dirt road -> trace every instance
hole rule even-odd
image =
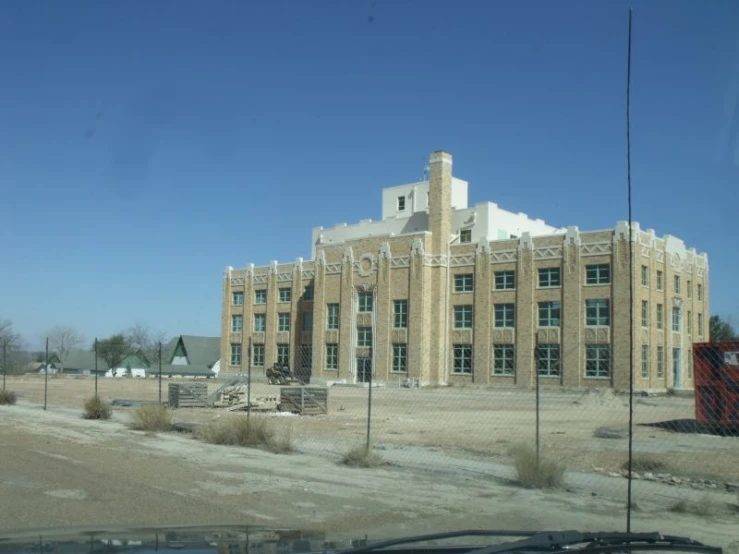
[[[375,535],[477,527],[530,528],[622,529],[624,525],[623,481],[599,476],[587,482],[575,474],[568,491],[548,492],[526,490],[508,483],[498,464],[473,463],[437,452],[437,458],[423,455],[424,449],[396,459],[392,448],[384,452],[395,464],[380,469],[358,470],[337,465],[332,458],[308,454],[276,455],[248,449],[207,445],[181,434],[147,435],[125,427],[126,413],[118,412],[112,422],[83,421],[76,409],[56,408],[47,412],[30,403],[0,409],[0,530],[99,525],[268,524],[356,535],[359,528]],[[727,512],[705,518],[669,513],[665,507],[674,489],[651,482],[638,499],[639,510],[634,529],[690,534],[702,540],[725,545],[736,539],[737,516]]]

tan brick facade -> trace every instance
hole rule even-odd
[[[574,226],[562,233],[533,237],[526,233],[517,238],[461,244],[451,228],[451,155],[436,152],[430,159],[429,230],[395,236],[374,236],[332,245],[317,245],[315,260],[235,270],[227,267],[223,282],[222,365],[227,372],[245,372],[250,358],[245,348],[250,338],[263,355],[251,369],[257,376],[277,361],[278,345],[287,345],[291,369],[310,375],[313,382],[362,380],[358,358],[370,356],[374,380],[394,383],[410,377],[424,384],[534,385],[538,369],[542,385],[571,387],[608,386],[628,388],[630,361],[630,281],[633,285],[633,353],[634,382],[637,390],[693,387],[691,344],[708,340],[708,258],[686,249],[673,238],[660,239],[634,225],[630,242],[628,226],[622,223],[607,231],[581,232]],[[407,326],[395,327],[395,301],[407,302]],[[455,276],[471,275],[472,291],[455,292]],[[328,329],[329,305],[338,305],[338,329]],[[359,294],[372,295],[371,312],[360,312]],[[496,273],[502,279],[502,272],[513,272],[509,288],[496,287]],[[337,368],[329,367],[326,345],[336,345]],[[289,313],[290,331],[278,330],[278,313]],[[243,331],[232,333],[232,315],[243,315]],[[266,331],[254,330],[255,314],[266,315]],[[551,286],[540,286],[540,271],[559,280]],[[233,292],[243,292],[244,306],[233,305]],[[290,288],[290,302],[280,302],[280,288]],[[312,329],[305,329],[303,312],[312,312]],[[371,346],[360,345],[367,328],[371,328]],[[663,305],[662,329],[657,328],[657,304]],[[232,351],[243,351],[240,363],[230,364]],[[646,327],[642,326],[642,300],[646,303]],[[256,291],[266,291],[263,303],[257,303]],[[455,326],[455,308],[459,305],[461,324]],[[540,302],[545,315],[560,313],[540,320]],[[466,329],[465,317],[471,311],[471,326]],[[393,357],[405,353],[404,363]],[[312,287],[312,300],[304,294]]]

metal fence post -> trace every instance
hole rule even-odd
[[[45,376],[44,399],[44,410],[47,410],[47,405],[48,383],[48,361],[49,357],[48,352],[48,345],[49,341],[47,336],[46,340],[45,353]]]
[[[536,411],[536,427],[535,432],[536,458],[536,463],[538,468],[540,460],[540,377],[538,369],[535,364],[534,371],[535,369]]]
[[[248,340],[247,353],[247,380],[247,427],[250,421],[251,403],[251,381],[252,383],[251,366],[252,339],[251,336]]]
[[[158,344],[158,394],[159,404],[162,405],[162,346],[161,341]]]
[[[372,402],[372,373],[374,368],[372,366],[369,371],[368,392],[368,404],[367,427],[366,448],[368,452],[370,448],[371,438],[371,424]],[[372,360],[372,356],[368,359]],[[366,365],[365,366],[365,372],[366,370]],[[364,363],[366,363],[366,359]]]
[[[94,355],[95,353],[94,370],[95,375],[94,377],[94,381],[95,397],[99,396],[98,395],[98,341],[95,337],[94,346]]]
[[[7,361],[7,346],[6,342],[3,342],[3,383],[2,387],[4,391],[6,388],[6,383]]]

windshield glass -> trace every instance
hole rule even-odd
[[[534,532],[549,530],[661,532],[737,549],[739,517],[739,316],[736,203],[739,198],[739,5],[735,2],[584,2],[392,1],[112,2],[1,1],[0,176],[3,235],[0,266],[0,537],[21,531],[36,538],[76,531],[234,525],[313,537],[290,550],[342,549],[401,536],[476,529]],[[452,542],[481,546],[522,537],[467,536]],[[268,550],[277,543],[245,538],[241,547]]]

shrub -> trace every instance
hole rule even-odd
[[[14,405],[17,400],[17,396],[14,392],[7,390],[0,390],[0,405]]]
[[[272,422],[268,422],[265,417],[253,417],[249,420],[240,416],[232,416],[219,419],[198,427],[195,431],[196,438],[214,444],[239,446],[257,448],[275,453],[288,453],[294,451],[291,433],[287,430],[278,430]]]
[[[707,496],[705,496],[698,500],[680,499],[668,509],[674,513],[687,514],[706,517],[715,515],[721,510],[718,504]]]
[[[173,424],[171,412],[164,406],[157,404],[151,404],[138,407],[131,412],[131,420],[129,424],[130,429],[154,432],[157,431],[171,431],[173,428]]]
[[[342,458],[341,463],[350,467],[355,467],[368,468],[377,467],[385,464],[384,459],[379,455],[375,453],[365,445],[361,445],[353,448],[346,452]]]
[[[635,455],[632,459],[632,471],[637,472],[663,472],[668,468],[667,464],[663,461],[655,457],[646,455]],[[629,467],[628,459],[621,466],[621,470],[628,471]]]
[[[628,437],[628,430],[624,428],[612,427],[607,427],[603,426],[595,429],[593,434],[595,438],[612,439],[622,439]]]
[[[110,418],[112,411],[110,405],[102,400],[97,396],[93,396],[85,402],[84,407],[83,418],[88,419],[106,420]]]
[[[519,482],[525,487],[530,488],[556,488],[562,485],[565,470],[565,465],[540,455],[538,462],[535,450],[528,446],[522,446],[514,450],[513,454],[514,458],[514,465]]]

